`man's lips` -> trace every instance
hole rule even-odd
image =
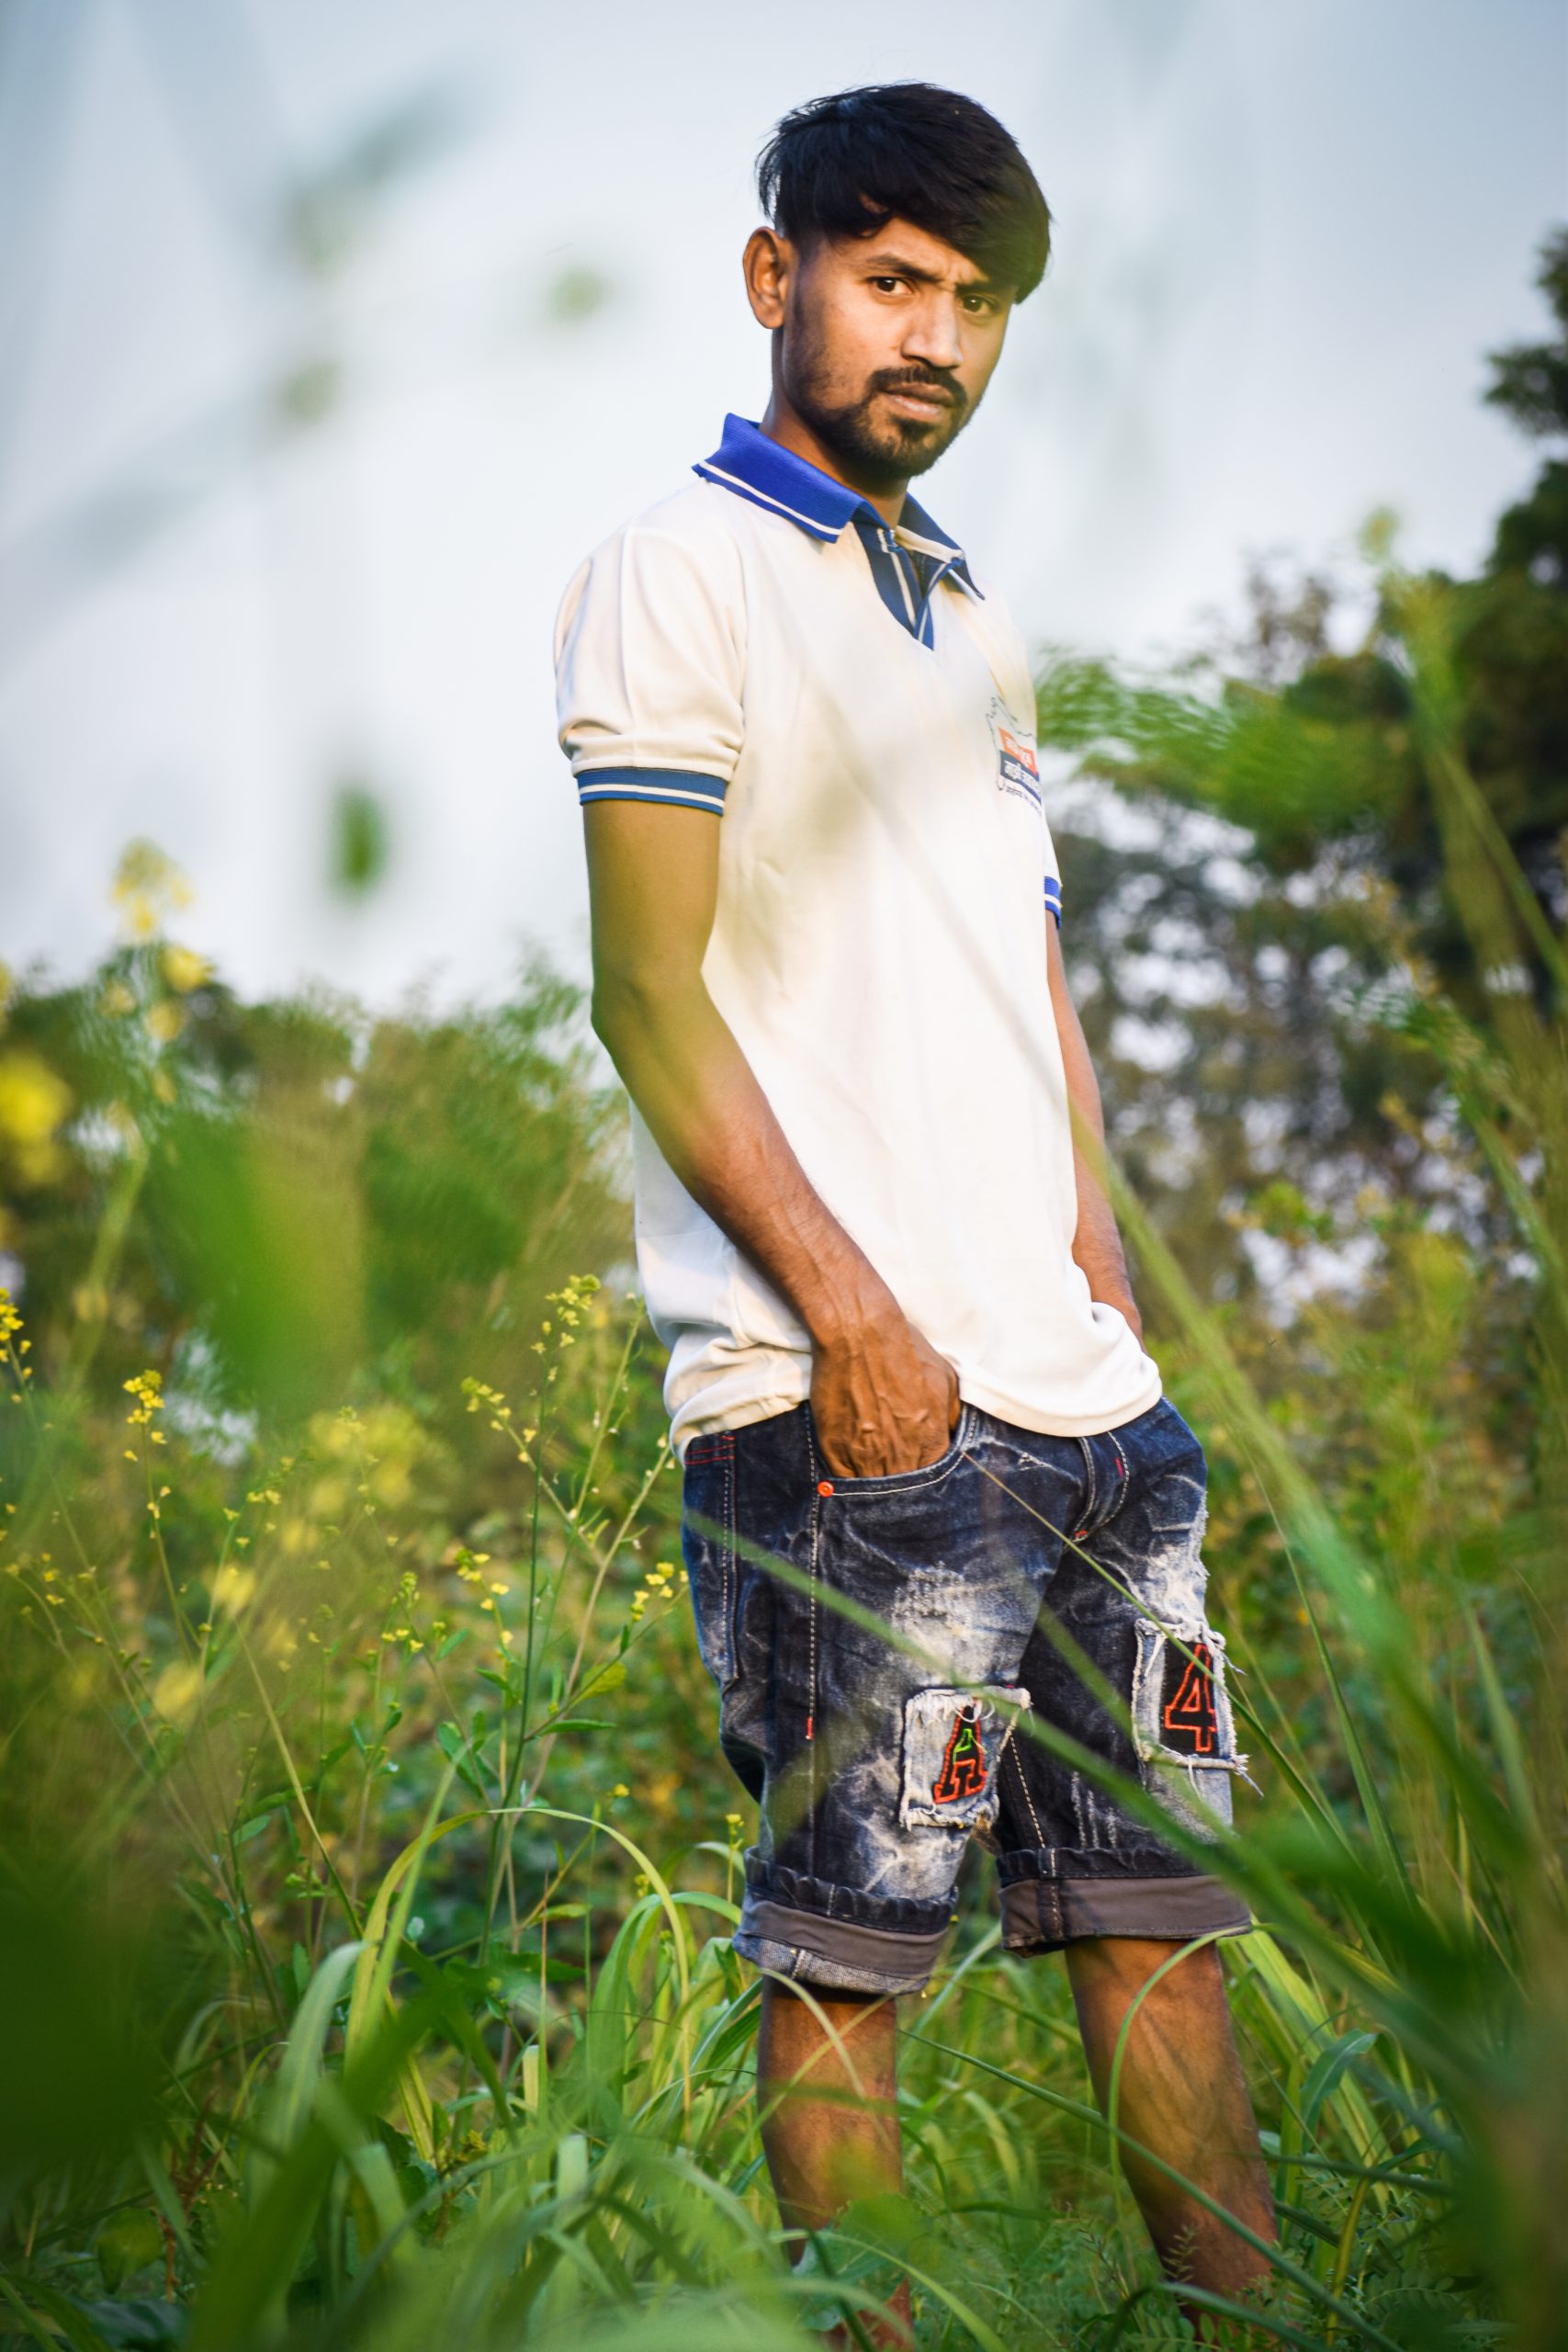
[[[942,387],[931,385],[885,387],[883,396],[906,414],[922,421],[931,421],[958,405],[954,396]]]

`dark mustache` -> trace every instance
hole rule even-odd
[[[945,395],[955,410],[961,411],[966,404],[965,395],[955,376],[949,372],[929,368],[878,370],[870,380],[871,391],[934,390]]]

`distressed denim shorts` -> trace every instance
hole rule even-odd
[[[837,1478],[823,1463],[808,1406],[691,1442],[685,1458],[683,1542],[703,1659],[719,1689],[722,1750],[761,1810],[760,1840],[749,1852],[737,1951],[763,1968],[819,1988],[900,1994],[927,1983],[951,1925],[959,1864],[971,1834],[997,1857],[1005,1948],[1031,1954],[1107,1935],[1180,1940],[1247,1929],[1250,1914],[1227,1888],[1126,1810],[1097,1778],[1026,1733],[1032,1720],[1141,1787],[1168,1815],[1211,1841],[1230,1819],[1232,1778],[1239,1770],[1221,1636],[1207,1621],[1202,1549],[1207,1470],[1201,1443],[1166,1398],[1116,1430],[1085,1438],[1040,1435],[964,1405],[949,1451],[929,1466],[886,1477]]]

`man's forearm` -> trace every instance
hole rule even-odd
[[[1134,1302],[1124,1252],[1115,1216],[1102,1180],[1103,1139],[1098,1151],[1081,1147],[1075,1131],[1074,1165],[1077,1196],[1077,1220],[1072,1248],[1073,1258],[1086,1274],[1092,1298],[1116,1306],[1127,1317],[1137,1335],[1141,1337],[1141,1318]]]
[[[1066,982],[1054,916],[1046,914],[1047,945],[1051,993],[1062,1052],[1071,1125],[1077,1216],[1071,1254],[1085,1274],[1092,1298],[1117,1306],[1141,1340],[1143,1321],[1133,1297],[1121,1236],[1106,1186],[1103,1109],[1090,1056]]]
[[[790,1305],[818,1345],[835,1345],[848,1330],[898,1311],[886,1285],[811,1185],[733,1035],[698,977],[678,987],[602,986],[595,991],[594,1025],[667,1162],[690,1193]]]

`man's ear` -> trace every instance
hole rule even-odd
[[[743,271],[751,311],[761,325],[773,332],[784,324],[788,292],[797,263],[794,244],[765,225],[753,231],[743,252]]]

